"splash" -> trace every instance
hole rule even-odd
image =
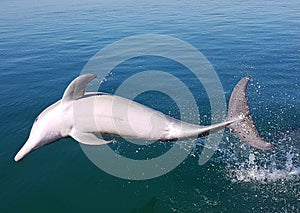
[[[294,167],[292,159],[295,153],[287,153],[286,160],[285,168],[278,168],[275,160],[268,166],[264,166],[262,167],[258,165],[255,160],[255,154],[250,152],[248,162],[244,164],[241,164],[240,168],[237,168],[229,170],[229,176],[232,182],[251,182],[256,181],[264,183],[270,182],[281,181],[292,180],[299,177],[300,173],[300,167]]]
[[[229,179],[233,182],[256,182],[265,183],[281,181],[287,181],[296,180],[300,179],[300,169],[299,150],[300,148],[298,143],[300,141],[298,137],[299,129],[291,131],[287,131],[281,134],[282,138],[277,140],[278,147],[271,153],[265,153],[254,151],[251,149],[244,151],[247,153],[243,153],[243,158],[239,157],[235,158],[234,162],[227,162],[227,167],[228,175]],[[241,163],[241,158],[243,160]]]

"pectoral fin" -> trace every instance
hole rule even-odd
[[[70,136],[80,143],[88,145],[103,145],[114,142],[113,141],[113,140],[108,141],[98,138],[95,134],[91,133],[87,133],[77,132],[76,133],[70,134]]]

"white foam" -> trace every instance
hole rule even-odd
[[[298,177],[299,179],[300,171],[300,167],[296,168],[294,168],[290,171],[283,169],[276,169],[272,170],[263,168],[262,169],[254,168],[250,168],[237,170],[233,170],[229,171],[229,175],[232,182],[251,182],[255,181],[262,182],[273,182],[283,180],[289,180],[294,179]]]
[[[250,153],[247,163],[238,165],[238,168],[228,168],[228,174],[232,182],[251,182],[255,181],[264,183],[271,182],[289,180],[300,178],[300,167],[295,167],[293,164],[293,159],[294,155],[291,151],[286,154],[286,160],[285,167],[281,169],[277,168],[276,162],[274,159],[268,166],[266,165],[262,167],[258,165],[255,159],[255,153]]]

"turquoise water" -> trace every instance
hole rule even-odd
[[[300,66],[300,5],[298,1],[241,1],[231,2],[223,0],[217,1],[98,1],[60,1],[1,1],[0,6],[0,56],[1,60],[0,85],[0,114],[1,118],[0,143],[0,212],[136,212],[300,212],[300,145],[300,82],[299,78]],[[198,146],[186,160],[170,173],[154,179],[142,181],[132,181],[117,178],[104,172],[92,164],[84,154],[77,142],[72,139],[64,139],[35,151],[18,164],[13,161],[13,157],[26,140],[35,117],[46,107],[61,98],[65,88],[74,77],[78,76],[89,59],[101,49],[114,42],[126,37],[147,33],[169,35],[191,44],[204,54],[214,67],[221,81],[227,100],[238,79],[250,74],[253,79],[248,89],[249,105],[259,131],[265,138],[277,147],[269,152],[258,151],[243,144],[227,132],[218,150],[210,161],[202,166],[198,166],[198,160],[203,144],[203,140],[198,140]],[[117,67],[101,86],[101,91],[113,93],[126,77],[143,70],[164,70],[181,77],[192,91],[199,106],[203,123],[209,123],[210,107],[206,93],[193,76],[182,74],[186,70],[182,66],[162,58],[149,56],[132,59]],[[148,92],[140,96],[137,101],[176,117],[179,110],[171,99],[160,94]],[[133,151],[125,147],[118,151],[125,153]],[[161,150],[169,148],[161,146]]]

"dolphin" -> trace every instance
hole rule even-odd
[[[44,110],[34,121],[28,140],[14,157],[15,162],[19,161],[32,151],[40,147],[56,141],[62,138],[71,137],[82,144],[93,145],[102,145],[114,142],[97,137],[97,135],[106,135],[131,139],[154,141],[166,141],[183,140],[205,136],[224,128],[229,128],[244,142],[256,148],[263,150],[273,149],[273,145],[267,142],[259,136],[258,132],[251,117],[246,97],[246,90],[250,77],[246,77],[240,80],[233,91],[229,102],[228,115],[225,121],[207,126],[202,126],[181,121],[168,116],[134,101],[119,96],[98,92],[85,92],[88,83],[98,76],[94,74],[83,74],[74,79],[65,90],[62,99],[53,104]]]

